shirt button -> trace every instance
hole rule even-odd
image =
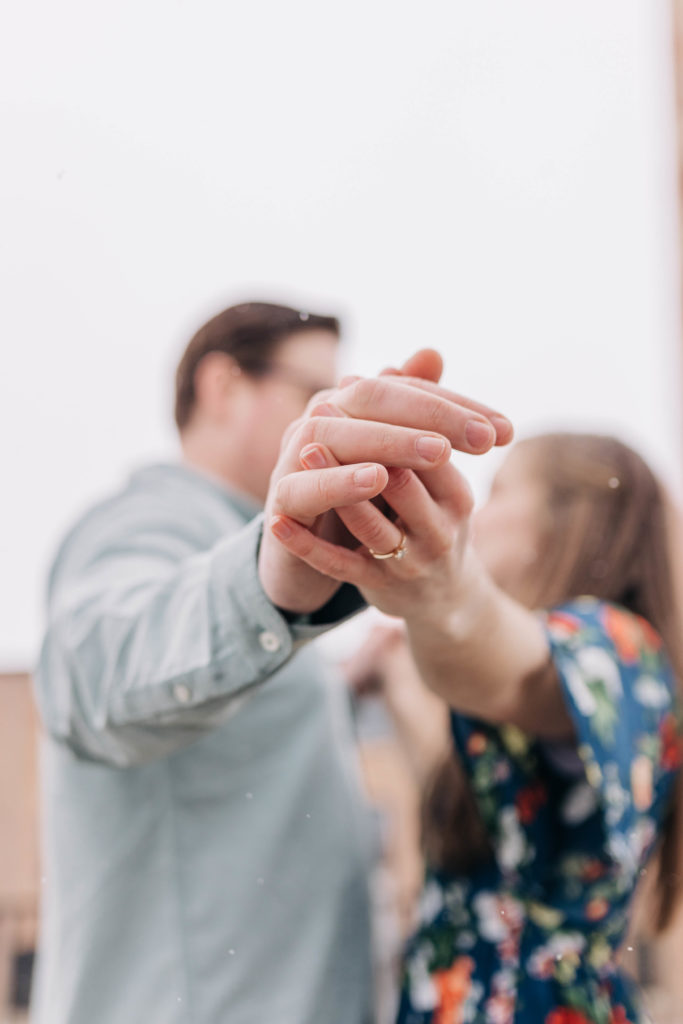
[[[261,648],[268,652],[274,652],[280,649],[281,643],[276,634],[270,631],[265,631],[260,633],[258,638]]]
[[[188,687],[183,684],[176,684],[173,688],[173,692],[175,699],[180,703],[187,704],[191,697],[191,693]]]

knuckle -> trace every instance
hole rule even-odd
[[[324,561],[324,566],[321,566],[321,570],[334,578],[340,578],[344,576],[347,568],[343,555],[336,551],[331,551],[326,553]]]
[[[307,422],[311,440],[322,440],[328,436],[330,428],[330,424],[335,423],[334,419],[324,415],[313,415]]]
[[[431,538],[430,549],[434,557],[440,559],[444,557],[449,553],[453,546],[455,537],[455,531],[447,525],[442,525],[435,528]]]
[[[451,551],[453,544],[453,538],[451,534],[441,533],[435,540],[436,553],[438,558],[443,558]]]
[[[287,445],[290,449],[296,449],[297,452],[313,439],[312,429],[311,425],[313,421],[310,418],[295,420],[288,430],[287,441]]]
[[[274,489],[274,504],[276,508],[284,509],[288,507],[288,497],[291,493],[291,489],[289,477],[285,476],[278,480]]]
[[[307,557],[315,553],[315,538],[307,530],[300,541],[300,554]]]
[[[372,408],[374,404],[384,391],[384,385],[379,380],[372,378],[363,378],[351,384],[351,396],[360,407],[365,408]]]
[[[429,396],[428,400],[424,404],[424,424],[426,429],[430,428],[436,432],[443,433],[442,429],[444,423],[445,409],[445,405],[444,401],[436,396]]]
[[[329,426],[332,421],[330,417],[319,415],[313,415],[303,420],[300,427],[297,441],[302,447],[310,443],[324,439],[327,435],[329,431]]]
[[[378,449],[381,455],[388,457],[395,453],[396,447],[396,438],[395,431],[388,427],[383,427],[379,432],[377,439]]]
[[[316,406],[320,405],[329,400],[334,393],[334,388],[326,388],[317,392],[312,396],[307,404],[306,410],[314,410]]]
[[[316,484],[316,493],[322,504],[326,505],[332,503],[332,489],[330,481],[326,475],[321,474],[317,477]]]
[[[405,581],[413,583],[421,579],[425,574],[424,567],[420,564],[414,562],[404,567],[402,571],[402,575]]]
[[[330,561],[330,572],[332,576],[339,577],[343,576],[346,568],[342,559],[338,556],[333,556]]]
[[[302,422],[298,433],[299,435],[297,441],[303,445],[312,442],[316,437],[316,431],[318,428],[320,417],[310,417]]]
[[[376,550],[390,550],[393,545],[391,539],[387,540],[388,529],[390,525],[387,520],[373,517],[368,515],[364,525],[363,532],[367,540],[367,546],[371,547]]]
[[[399,494],[403,492],[412,485],[414,478],[414,474],[412,470],[405,468],[393,468],[391,473],[389,482],[386,489],[395,494]]]

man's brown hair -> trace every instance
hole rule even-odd
[[[280,343],[293,334],[309,330],[326,330],[339,337],[340,325],[336,317],[316,314],[281,305],[262,302],[249,302],[230,307],[213,317],[199,329],[190,341],[179,363],[176,373],[175,400],[175,418],[178,429],[183,430],[189,422],[196,402],[195,375],[200,362],[209,352],[221,352],[233,358],[242,371],[252,376],[260,376],[267,373],[270,360]]]

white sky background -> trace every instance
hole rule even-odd
[[[0,440],[3,476],[0,582],[0,669],[31,665],[39,638],[44,574],[59,535],[86,503],[118,484],[133,465],[174,452],[171,406],[173,368],[185,341],[204,318],[233,301],[250,297],[273,298],[343,315],[346,327],[345,367],[368,374],[428,343],[445,352],[447,384],[507,410],[522,433],[546,425],[614,430],[641,448],[680,489],[677,255],[672,51],[669,0],[425,0],[421,4],[358,0],[330,5],[311,0],[231,2],[138,0],[103,6],[82,0],[6,0],[0,31],[0,233],[2,373],[0,377]],[[462,459],[480,492],[495,460]]]

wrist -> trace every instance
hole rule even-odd
[[[495,604],[497,589],[472,548],[468,546],[456,584],[447,594],[442,591],[431,600],[417,602],[405,619],[407,629],[413,644],[418,636],[426,637],[434,634],[446,635],[455,643],[466,643],[469,637],[479,631],[483,622],[490,621]]]

